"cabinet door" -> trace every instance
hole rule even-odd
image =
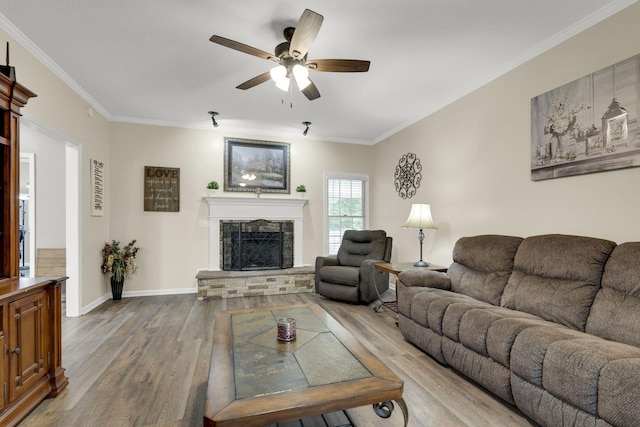
[[[47,324],[46,291],[42,291],[30,296],[20,299],[9,304],[9,331],[8,335],[9,345],[9,376],[8,380],[9,386],[9,402],[29,391],[31,385],[47,374],[48,365],[47,358]]]

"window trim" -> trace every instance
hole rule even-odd
[[[329,235],[328,230],[329,226],[328,203],[328,179],[341,179],[360,180],[364,182],[364,229],[369,229],[369,206],[370,202],[369,187],[369,175],[367,174],[348,173],[336,172],[324,172],[323,177],[323,252],[324,256],[329,256]]]

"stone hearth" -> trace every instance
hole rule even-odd
[[[254,271],[216,271],[203,270],[197,273],[198,292],[197,297],[200,300],[269,295],[314,292],[314,268],[309,266],[280,270]]]

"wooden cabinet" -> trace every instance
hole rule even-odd
[[[0,73],[0,197],[2,201],[2,207],[0,215],[0,255],[2,259],[0,266],[0,285],[5,282],[19,280],[19,223],[18,219],[19,211],[18,195],[19,191],[19,127],[20,109],[25,106],[28,100],[37,95],[23,86]]]
[[[5,75],[0,66],[0,202],[0,288],[0,426],[14,426],[47,396],[54,397],[66,387],[68,382],[61,364],[61,284],[67,279],[58,277],[19,279],[19,231],[18,227],[19,157],[19,127],[20,109],[36,94]]]
[[[9,314],[8,335],[10,340],[8,350],[9,354],[8,399],[11,403],[17,398],[25,394],[38,381],[47,374],[48,367],[46,351],[48,347],[47,336],[47,312],[46,308],[47,300],[46,291],[41,291],[9,303]]]
[[[2,393],[0,400],[0,426],[14,426],[46,397],[54,397],[66,387],[68,382],[61,364],[61,287],[66,278],[62,278],[36,278],[22,279],[9,285],[0,286],[0,347],[2,354],[0,361],[0,389]]]

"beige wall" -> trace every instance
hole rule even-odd
[[[187,292],[195,289],[196,269],[208,267],[208,205],[201,199],[206,193],[206,183],[215,179],[220,185],[219,196],[256,197],[253,193],[223,193],[224,136],[276,141],[278,139],[249,135],[225,135],[223,127],[206,131],[119,123],[111,123],[111,173],[110,178],[110,237],[124,242],[136,238],[141,248],[138,273],[126,281],[125,291],[142,292]],[[373,151],[369,146],[339,144],[301,139],[281,141],[291,143],[291,177],[292,193],[288,195],[264,194],[260,197],[295,197],[294,186],[305,184],[309,201],[304,210],[304,225],[303,264],[313,264],[316,256],[322,254],[323,206],[323,175],[324,171],[360,173],[369,173]],[[156,212],[145,212],[143,208],[143,175],[145,166],[156,166],[180,168],[180,213]]]
[[[395,237],[393,259],[401,261],[418,259],[417,229],[401,229],[413,202],[431,203],[434,218],[440,229],[426,231],[424,259],[447,266],[451,261],[451,250],[458,237],[483,233],[496,233],[523,236],[545,233],[570,233],[605,238],[618,242],[640,240],[638,221],[640,209],[640,168],[612,171],[536,182],[530,181],[530,102],[531,98],[590,73],[640,53],[640,4],[636,4],[597,25],[375,146],[376,167],[380,193],[388,195],[386,199],[379,197],[374,200],[373,219]],[[408,152],[416,153],[423,163],[423,182],[414,199],[402,200],[393,191],[393,172],[399,156]]]
[[[80,144],[80,150],[82,170],[81,195],[81,222],[80,226],[81,246],[81,306],[87,306],[103,297],[105,293],[100,266],[99,252],[103,242],[108,238],[109,213],[102,217],[91,217],[89,213],[89,159],[93,158],[105,161],[108,174],[109,142],[109,122],[96,113],[91,117],[86,113],[91,106],[79,96],[6,33],[0,28],[0,39],[11,42],[11,65],[15,66],[18,81],[39,96],[31,99],[22,111],[28,120],[44,124],[49,128],[67,136],[69,141]],[[107,186],[107,204],[109,195]]]

